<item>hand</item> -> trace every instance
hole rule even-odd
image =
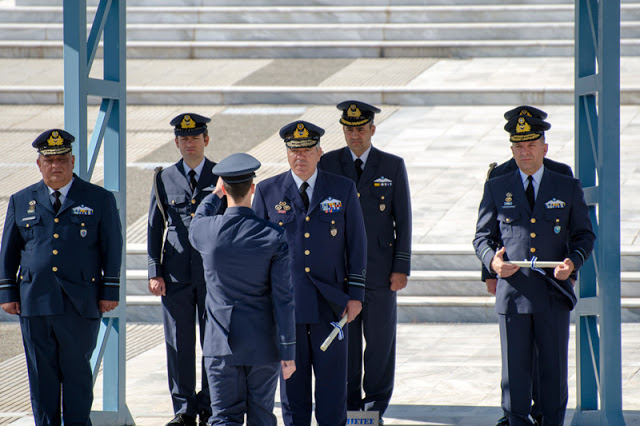
[[[569,258],[565,258],[563,264],[555,267],[554,272],[554,277],[559,280],[567,280],[575,268],[574,264]]]
[[[289,379],[296,370],[295,360],[282,360],[281,363],[282,375],[285,380]]]
[[[113,310],[118,306],[119,302],[117,301],[104,300],[100,300],[99,303],[99,308],[101,313],[105,313]]]
[[[503,258],[506,250],[505,247],[501,247],[496,253],[491,262],[491,269],[496,272],[499,277],[505,278],[510,276],[514,274],[518,269],[519,271],[519,266],[514,265],[505,263]]]
[[[149,283],[148,286],[149,290],[153,295],[160,296],[165,296],[166,294],[166,285],[164,279],[161,277],[156,277],[149,279]]]
[[[393,291],[398,291],[404,289],[406,286],[408,281],[407,274],[396,272],[392,272],[390,278],[390,289]]]
[[[487,289],[488,293],[495,295],[496,295],[497,283],[497,279],[489,278],[485,280],[485,282]]]
[[[19,315],[21,313],[20,306],[20,302],[10,302],[6,303],[0,304],[0,306],[3,310],[9,314],[15,315]]]
[[[213,193],[218,196],[218,198],[222,199],[223,195],[224,197],[223,188],[223,182],[222,178],[218,177],[218,178],[215,189],[214,189]]]
[[[360,313],[362,309],[362,304],[363,303],[358,300],[349,300],[347,304],[347,306],[342,316],[346,313],[347,315],[347,323],[348,323],[354,320]]]

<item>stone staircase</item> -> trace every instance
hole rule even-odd
[[[412,271],[407,287],[398,294],[398,317],[400,322],[497,322],[497,317],[494,311],[494,297],[487,293],[485,285],[480,279],[480,263],[470,245],[419,245],[413,246],[412,261]],[[128,319],[135,322],[161,321],[160,299],[149,294],[147,287],[147,262],[145,245],[139,244],[129,244],[127,250],[127,289]],[[622,321],[627,322],[640,322],[640,261],[640,248],[623,247],[621,262],[622,266],[621,288],[622,296]]]
[[[458,0],[453,6],[448,0],[371,0],[364,6],[356,0],[312,0],[301,6],[293,0],[273,0],[266,7],[263,0],[135,0],[127,2],[127,56],[132,59],[272,58],[370,57],[452,57],[569,56],[573,55],[573,2],[568,0],[543,1],[523,0],[503,0],[499,2],[484,0]],[[16,7],[0,8],[0,57],[62,58],[62,0],[16,0]],[[623,56],[640,56],[640,4],[635,0],[622,0],[621,52]],[[89,0],[90,14],[94,13],[96,0]]]

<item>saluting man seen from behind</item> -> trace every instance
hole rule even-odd
[[[279,132],[287,148],[287,157],[291,170],[262,181],[257,185],[253,205],[256,214],[284,228],[291,255],[291,278],[294,290],[296,318],[296,371],[289,380],[280,382],[283,417],[286,426],[311,424],[313,395],[316,403],[315,417],[320,426],[338,426],[346,424],[347,416],[347,341],[335,340],[325,352],[319,348],[343,315],[347,315],[349,321],[353,321],[360,313],[365,292],[366,236],[361,209],[353,182],[340,176],[317,169],[322,151],[319,145],[324,130],[306,121],[296,121],[283,127]],[[312,373],[315,378],[315,394],[312,389]],[[343,337],[349,337],[346,328]]]
[[[542,120],[547,119],[547,113],[537,108],[525,105],[521,105],[508,111],[503,115],[507,121],[519,115],[527,115]],[[532,419],[540,425],[542,420],[539,410],[538,395],[538,382],[537,357],[534,351],[533,367],[534,365],[532,389],[532,399],[533,403],[531,413]],[[492,163],[487,174],[487,180],[513,172],[519,168],[514,157],[509,160],[499,165]],[[543,161],[544,168],[554,172],[568,176],[573,177],[571,166],[546,158],[546,152]],[[494,295],[496,294],[497,276],[491,273],[482,265],[482,279],[486,284],[488,292]],[[506,414],[496,422],[496,426],[508,426],[509,422]]]
[[[366,291],[362,314],[349,324],[348,410],[378,411],[381,419],[388,406],[393,392],[396,354],[397,292],[406,287],[410,268],[412,229],[412,217],[410,193],[406,168],[402,158],[373,147],[371,141],[376,129],[374,122],[375,114],[380,112],[379,108],[359,101],[349,100],[336,105],[343,112],[340,119],[347,146],[322,155],[318,168],[344,176],[355,182],[367,232],[367,262]],[[363,336],[367,346],[364,352],[364,380],[363,375]]]
[[[218,177],[211,172],[215,163],[205,157],[204,152],[209,142],[207,123],[211,119],[197,114],[187,113],[178,115],[169,123],[174,127],[175,143],[182,157],[178,162],[155,175],[151,195],[147,239],[149,289],[152,294],[162,297],[163,320],[167,353],[167,364],[169,384],[175,417],[168,425],[178,425],[195,426],[197,414],[201,424],[205,424],[210,414],[209,392],[206,377],[202,376],[200,393],[196,391],[196,320],[199,324],[200,344],[204,342],[206,289],[201,256],[189,243],[189,226],[199,204],[203,198],[214,190]],[[224,205],[219,211],[224,212]]]
[[[531,408],[534,353],[538,356],[539,393],[538,402],[543,425],[563,425],[568,397],[568,349],[570,313],[577,302],[570,274],[578,271],[590,255],[595,241],[588,209],[579,180],[552,171],[544,167],[543,160],[548,148],[544,132],[551,127],[546,121],[527,115],[516,115],[508,121],[505,128],[511,135],[511,149],[519,170],[488,180],[485,184],[484,193],[479,209],[474,245],[477,255],[487,269],[498,276],[495,306],[499,322],[502,353],[502,407],[511,426],[532,425]],[[506,261],[533,260],[534,256],[540,261],[557,261],[561,263],[554,268],[519,267]]]
[[[37,163],[43,180],[12,195],[7,209],[0,256],[0,306],[10,314],[19,315],[27,363],[35,425],[91,425],[90,414],[93,399],[93,384],[90,360],[96,344],[101,315],[118,307],[122,244],[122,231],[115,197],[111,192],[81,179],[73,173],[75,159],[71,152],[72,135],[62,129],[52,129],[40,134],[32,144],[38,151]]]
[[[275,393],[281,370],[286,381],[295,370],[295,317],[293,292],[290,276],[290,257],[284,228],[257,216],[251,208],[251,198],[255,189],[253,179],[260,164],[254,157],[243,153],[237,153],[229,156],[216,165],[213,172],[220,176],[215,192],[202,201],[191,224],[190,241],[202,255],[207,285],[207,325],[203,352],[206,367],[203,372],[209,379],[212,414],[209,425],[243,425],[245,413],[248,425],[277,425],[277,420],[273,412]],[[228,207],[223,215],[215,215],[220,205],[222,196],[227,195]]]

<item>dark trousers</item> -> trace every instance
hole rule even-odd
[[[204,283],[197,284],[189,283],[166,283],[166,296],[162,296],[163,319],[167,356],[167,364],[169,387],[175,414],[184,414],[194,417],[198,414],[208,417],[210,409],[209,391],[206,374],[202,374],[201,391],[196,393],[196,319],[199,323],[200,345],[203,345],[206,320],[204,315],[205,309],[206,288]],[[204,373],[204,360],[201,360],[203,366],[202,370]]]
[[[312,370],[315,378],[315,395],[316,411],[315,416],[319,426],[340,426],[346,424],[347,417],[346,413],[347,409],[346,398],[347,388],[346,384],[347,374],[347,340],[340,341],[337,337],[325,352],[320,351],[320,347],[333,328],[330,324],[333,320],[330,315],[321,315],[321,322],[317,324],[297,324],[296,329],[296,371],[287,381],[283,380],[281,375],[280,386],[281,398],[284,424],[288,426],[307,426],[311,425],[312,405]],[[345,327],[345,340],[348,333]]]
[[[531,412],[532,382],[535,378],[533,371],[534,351],[538,356],[538,369],[539,391],[537,404],[545,425],[563,425],[568,397],[568,348],[570,312],[562,301],[553,298],[551,311],[531,314],[511,314],[499,315],[499,319],[502,354],[502,406],[509,419],[511,426],[532,425],[528,417]]]
[[[379,411],[381,418],[387,408],[393,392],[396,353],[397,293],[387,288],[367,288],[362,313],[348,325],[349,331],[348,368],[348,394],[347,405],[349,410]],[[363,336],[366,343],[363,358]],[[366,395],[362,399],[362,390]]]
[[[204,357],[205,369],[209,384],[211,403],[211,416],[209,420],[211,426],[224,425],[230,426],[235,425],[240,426],[244,425],[244,417],[246,412],[248,426],[276,426],[277,420],[273,412],[274,402],[278,379],[280,372],[280,363],[274,363],[252,366],[242,366],[228,365],[223,357]]]
[[[59,426],[63,418],[65,426],[90,426],[91,422],[89,417],[93,400],[93,384],[90,360],[96,344],[100,321],[98,318],[82,318],[65,295],[65,309],[63,315],[20,317],[20,321],[27,363],[32,407],[36,426]]]

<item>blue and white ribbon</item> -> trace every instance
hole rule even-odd
[[[539,268],[536,267],[537,256],[533,256],[531,260],[531,269],[542,274],[542,275],[546,275],[545,271],[543,269]]]
[[[342,340],[344,339],[344,335],[343,328],[340,324],[339,322],[332,322],[329,324],[338,329],[338,340]]]

